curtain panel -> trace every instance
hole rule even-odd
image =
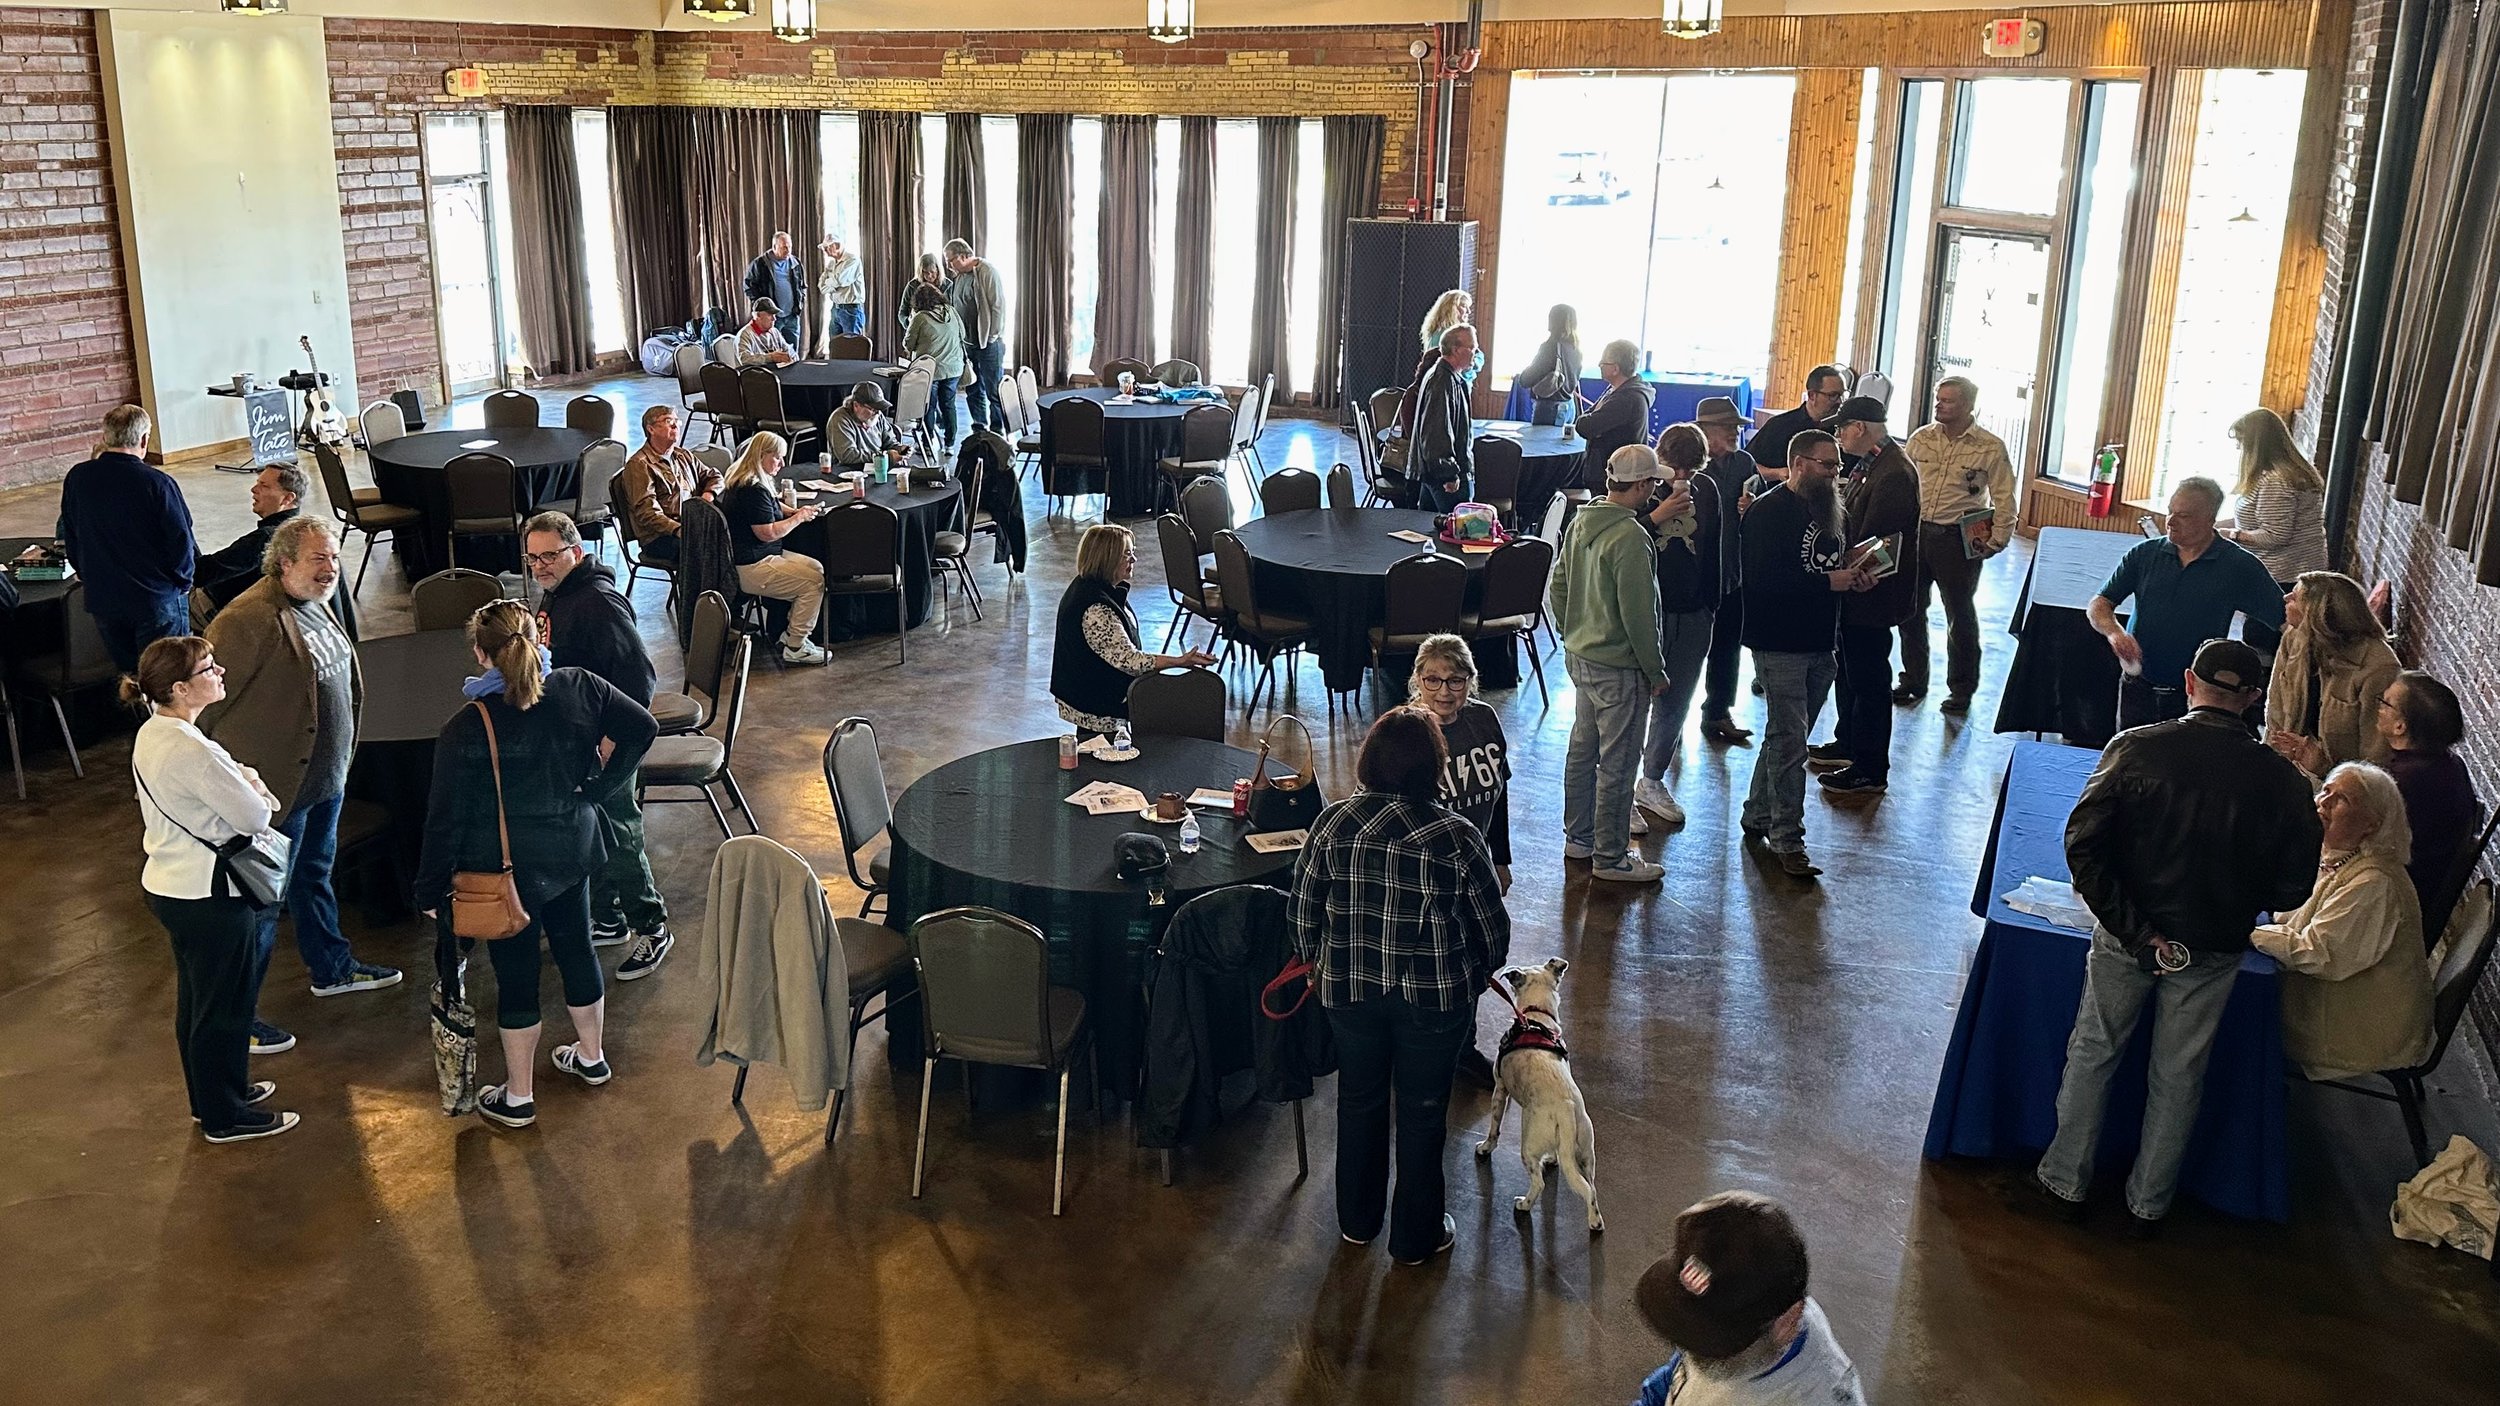
[[[1181,117],[1176,227],[1172,357],[1193,362],[1211,379],[1211,346],[1216,118],[1203,116]]]
[[[1027,114],[1018,116],[1018,250],[1015,342],[1022,364],[1031,366],[1043,387],[1065,384],[1071,345],[1073,178],[1070,116],[1066,114]]]
[[[614,227],[628,339],[636,349],[648,333],[698,319],[704,310],[692,255],[690,207],[687,198],[693,131],[687,108],[620,106],[608,109],[611,218]]]
[[[940,247],[946,240],[961,238],[968,242],[977,255],[987,249],[986,171],[982,118],[980,114],[948,114],[946,120],[942,205],[943,230],[932,232],[931,245]]]
[[[1253,385],[1274,374],[1276,396],[1287,397],[1292,393],[1288,355],[1288,312],[1293,273],[1293,229],[1298,178],[1299,117],[1265,117],[1258,119],[1259,200],[1248,378]]]
[[[1099,259],[1094,326],[1095,366],[1123,357],[1155,363],[1156,332],[1154,259],[1155,211],[1155,140],[1157,119],[1151,116],[1110,116],[1103,118],[1103,171],[1097,215]]]
[[[861,237],[859,249],[866,286],[866,329],[880,358],[891,359],[900,356],[901,332],[899,298],[905,284],[916,275],[919,254],[923,248],[922,216],[923,156],[919,113],[864,111],[859,112]]]
[[[1342,370],[1345,314],[1348,300],[1346,281],[1347,224],[1352,219],[1373,217],[1377,211],[1386,120],[1378,115],[1330,116],[1323,120],[1323,200],[1320,232],[1319,315],[1320,323],[1314,385],[1309,388],[1315,407],[1337,407],[1343,400]]]
[[[591,370],[595,358],[578,168],[570,106],[516,106],[506,109],[515,294],[526,366],[534,377],[564,376]]]
[[[742,285],[748,263],[769,250],[774,232],[789,232],[801,259],[812,241],[804,235],[822,222],[819,120],[816,111],[732,108],[689,108],[692,130],[690,178],[686,185],[706,306],[729,309],[733,325],[744,320],[749,304]],[[801,308],[802,345],[806,345],[807,309]]]

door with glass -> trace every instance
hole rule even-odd
[[[507,334],[497,248],[497,221],[487,157],[485,127],[474,113],[428,117],[425,129],[439,333],[448,392],[456,397],[500,385]]]
[[[2049,238],[1946,227],[1943,232],[1937,270],[1928,368],[1924,383],[1929,391],[1946,377],[1963,376],[1985,390],[1977,406],[1977,422],[2003,439],[2013,464],[2026,464],[2041,359],[2043,319],[2051,263]]]

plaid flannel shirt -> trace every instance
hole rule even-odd
[[[1471,1009],[1490,976],[1508,957],[1509,922],[1486,841],[1474,826],[1453,811],[1378,792],[1362,792],[1328,807],[1314,824],[1296,869],[1288,913],[1296,954],[1317,964],[1321,1004],[1334,1009],[1393,992],[1421,1009]]]

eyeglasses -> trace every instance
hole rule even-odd
[[[1462,676],[1417,676],[1414,681],[1421,688],[1439,691],[1463,691],[1471,685],[1472,679]]]
[[[531,567],[550,566],[563,559],[572,552],[573,548],[565,548],[554,552],[544,553],[525,553],[524,563]]]
[[[2376,702],[2377,708],[2384,710],[2398,709],[2400,705],[2392,699],[2382,696]]]
[[[1801,462],[1808,462],[1820,465],[1824,467],[1836,469],[1842,461],[1836,456],[1828,458],[1810,454],[1799,456]]]
[[[196,679],[214,673],[222,676],[226,671],[223,665],[212,660],[203,664],[189,675],[188,679]]]

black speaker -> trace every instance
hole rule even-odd
[[[1348,404],[1360,403],[1379,388],[1405,385],[1421,356],[1420,327],[1434,300],[1453,288],[1473,292],[1477,269],[1477,224],[1473,222],[1413,222],[1404,220],[1356,219],[1347,222],[1346,299],[1342,332],[1344,388]]]

